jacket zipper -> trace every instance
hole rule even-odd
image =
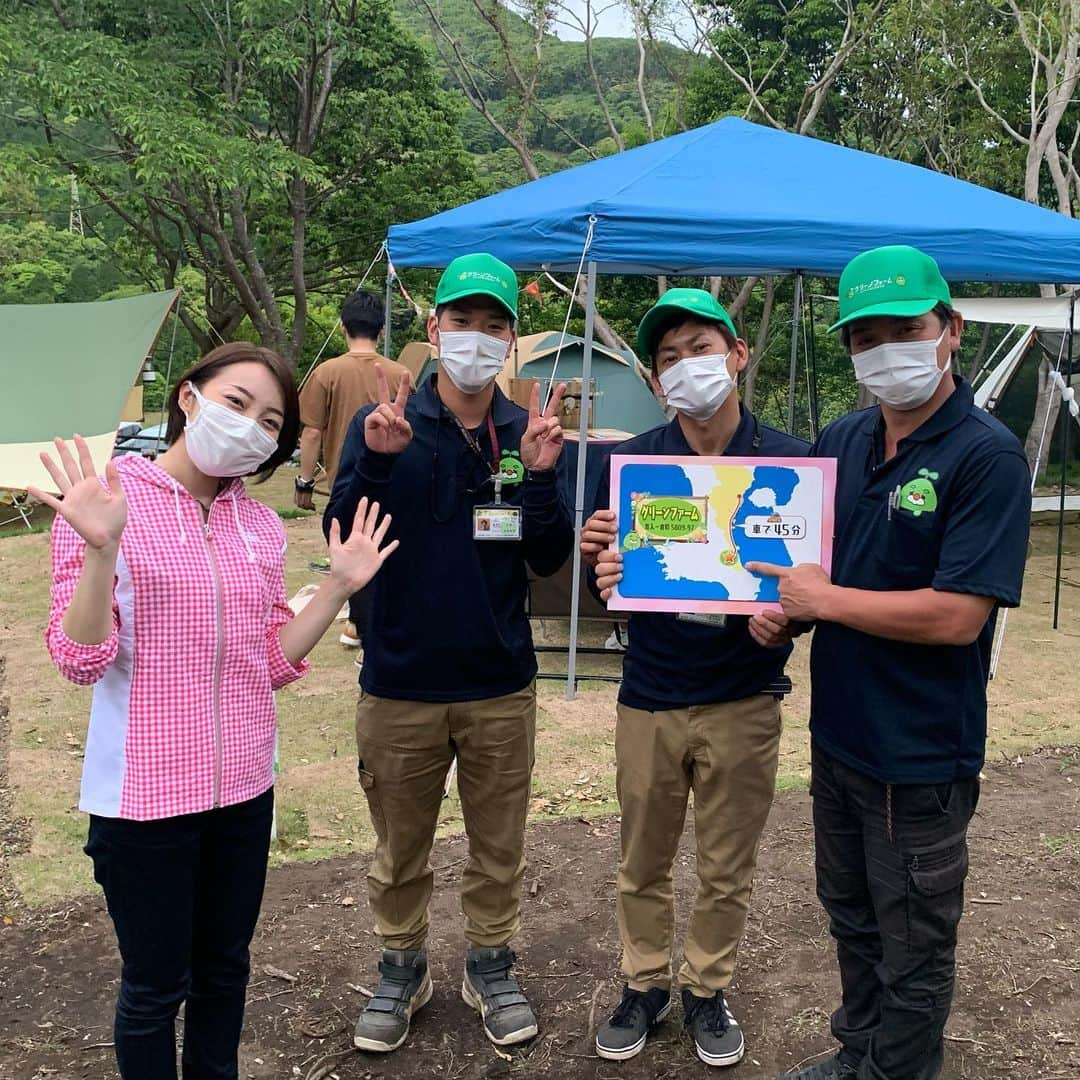
[[[223,592],[219,564],[211,541],[210,510],[207,514],[203,527],[209,562],[214,582],[215,595],[216,639],[213,680],[213,713],[215,746],[213,804],[214,809],[220,807],[223,764],[223,740],[220,691],[224,636],[223,617]]]

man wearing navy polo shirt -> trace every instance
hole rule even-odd
[[[617,709],[616,754],[622,852],[617,884],[617,911],[626,981],[621,1003],[596,1035],[596,1052],[603,1058],[622,1061],[640,1052],[653,1028],[670,1012],[674,918],[672,867],[684,825],[690,791],[694,796],[699,887],[679,973],[685,1024],[691,1029],[699,1059],[713,1066],[732,1066],[744,1056],[744,1037],[725,1000],[745,926],[759,839],[774,795],[781,722],[777,684],[792,648],[788,639],[773,648],[761,644],[761,634],[782,632],[784,619],[779,612],[757,617],[633,614]],[[808,444],[763,425],[740,405],[734,382],[748,361],[748,350],[724,308],[706,290],[672,289],[645,315],[638,332],[638,353],[651,359],[654,388],[678,412],[674,420],[618,446],[618,454],[805,457]],[[583,556],[595,566],[594,589],[605,601],[621,576],[621,554],[608,546],[616,539],[615,514],[609,508],[609,480],[605,471],[582,541]]]
[[[795,1074],[801,1080],[933,1080],[942,1070],[944,1031],[955,982],[955,948],[968,863],[966,831],[977,802],[986,735],[986,686],[996,608],[1019,604],[1030,519],[1030,473],[1019,441],[1000,423],[974,406],[971,386],[950,371],[950,357],[959,347],[962,324],[935,261],[912,247],[892,246],[865,252],[850,262],[840,279],[840,327],[858,379],[881,403],[841,419],[823,430],[812,452],[839,459],[832,581],[819,566],[757,567],[778,576],[784,613],[793,621],[816,624],[811,656],[812,783],[818,895],[831,920],[842,981],[842,1003],[832,1017],[832,1032],[841,1045],[838,1055]]]

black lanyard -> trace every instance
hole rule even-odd
[[[481,462],[487,475],[478,488],[466,488],[463,493],[468,496],[475,496],[489,483],[496,482],[496,501],[499,501],[501,487],[499,461],[499,445],[491,411],[487,413],[486,421],[492,446],[492,457],[490,463],[478,442],[452,411],[441,405],[441,409],[451,418],[469,449]],[[437,511],[437,476],[439,433],[441,429],[441,416],[436,425],[435,444],[432,462],[430,509],[433,520],[440,525],[447,524],[454,516],[454,510],[447,517]]]
[[[453,411],[447,410],[450,416],[469,448],[487,468],[488,462],[478,442]],[[486,422],[492,447],[491,473],[493,477],[499,475],[499,445],[491,409],[489,409],[486,418]]]

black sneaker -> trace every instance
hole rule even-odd
[[[858,1071],[854,1066],[840,1061],[839,1054],[827,1060],[819,1062],[793,1074],[784,1074],[775,1080],[854,1080]]]
[[[712,998],[699,998],[684,988],[682,995],[686,1026],[692,1030],[698,1057],[707,1064],[713,1066],[730,1066],[740,1061],[744,1054],[745,1046],[741,1030],[727,1006],[722,992],[718,990]]]
[[[508,947],[470,949],[467,956],[462,991],[463,1000],[481,1014],[486,1035],[491,1042],[500,1047],[525,1042],[538,1034],[537,1019],[511,970],[516,957]]]
[[[657,987],[644,992],[635,990],[624,985],[622,999],[607,1022],[601,1026],[597,1033],[595,1045],[598,1056],[610,1060],[625,1060],[637,1055],[643,1049],[648,1037],[667,1016],[672,1008],[672,1002],[669,990]]]
[[[433,989],[425,954],[421,951],[385,950],[378,966],[380,977],[374,993],[358,1019],[354,1033],[354,1045],[360,1049],[376,1052],[390,1052],[400,1047],[408,1035],[411,1016],[431,1000]]]

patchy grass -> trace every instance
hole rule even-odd
[[[48,537],[23,531],[0,541],[0,627],[8,660],[7,691],[11,699],[11,763],[18,813],[32,820],[30,851],[12,858],[12,870],[28,903],[40,903],[88,890],[92,883],[89,860],[82,854],[86,819],[75,809],[90,693],[64,682],[52,668],[41,641],[48,610]],[[356,678],[355,653],[337,644],[338,623],[314,650],[310,676],[279,695],[281,769],[278,786],[278,841],[272,857],[277,862],[369,850],[374,840],[364,800],[356,782],[353,734]],[[1056,526],[1034,528],[1023,607],[1011,613],[998,677],[990,686],[988,757],[1014,756],[1038,745],[1080,745],[1080,646],[1080,525],[1067,528],[1061,630],[1050,630]],[[617,685],[583,682],[574,702],[566,702],[564,682],[541,680],[532,811],[534,819],[616,813],[613,742]],[[796,689],[785,705],[778,789],[804,789],[808,779],[808,642],[798,643],[789,671]],[[290,593],[321,578],[307,564],[325,553],[319,514],[288,519],[287,585]],[[294,470],[286,468],[252,493],[284,515],[292,508]],[[620,655],[580,657],[580,674],[619,674]],[[461,808],[454,791],[441,807],[440,835],[462,831]],[[535,625],[537,643],[566,644],[566,622],[546,620]],[[583,626],[583,644],[600,645],[611,630],[607,623]],[[564,655],[541,654],[542,671],[565,671]],[[1049,836],[1048,845],[1075,841]]]
[[[1039,838],[1045,850],[1052,856],[1058,855],[1064,851],[1080,853],[1080,830],[1069,833],[1053,835],[1043,835]]]

